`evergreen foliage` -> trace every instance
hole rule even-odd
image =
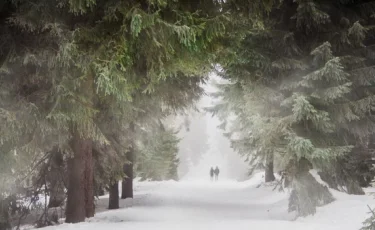
[[[178,180],[177,169],[179,162],[177,157],[179,140],[176,135],[176,133],[173,129],[167,128],[166,129],[161,123],[159,127],[150,132],[144,131],[144,135],[137,145],[136,149],[136,158],[135,169],[137,176],[141,177],[142,181],[147,179],[160,181],[161,180]]]
[[[222,58],[220,75],[231,82],[220,86],[220,92],[214,96],[223,97],[223,102],[208,110],[220,115],[224,121],[233,114],[235,118],[228,131],[234,146],[240,153],[247,155],[252,162],[258,162],[271,153],[277,161],[276,165],[281,169],[287,170],[289,177],[293,179],[292,185],[294,190],[300,197],[296,202],[306,210],[297,209],[299,215],[313,214],[316,206],[331,201],[329,193],[324,198],[308,195],[301,184],[315,179],[300,177],[306,173],[300,171],[302,162],[306,160],[315,168],[334,176],[333,180],[346,187],[348,193],[362,193],[357,180],[353,174],[356,170],[355,161],[360,155],[359,150],[369,152],[369,138],[373,132],[372,109],[373,99],[372,80],[373,58],[371,58],[373,39],[372,19],[368,9],[375,3],[362,1],[356,3],[339,1],[284,1],[272,9],[264,22],[264,30],[253,29],[249,26],[243,32],[244,36],[237,39]],[[302,205],[301,200],[315,199],[310,206]],[[367,160],[371,159],[371,155],[361,154]],[[323,188],[318,193],[325,194],[327,190]]]
[[[359,230],[373,230],[375,227],[375,214],[374,210],[369,207],[370,210],[369,213],[371,216],[366,219],[363,223],[363,227]]]
[[[10,228],[8,198],[19,191],[14,184],[25,185],[28,179],[45,175],[46,168],[52,165],[52,152],[59,152],[64,165],[50,175],[49,190],[54,190],[54,173],[67,170],[68,182],[67,222],[78,222],[94,215],[93,184],[102,187],[114,186],[113,182],[125,177],[124,164],[134,163],[141,178],[157,180],[177,179],[177,144],[176,131],[164,126],[161,121],[168,116],[188,109],[204,93],[201,86],[216,62],[220,65],[219,75],[228,81],[217,85],[219,90],[213,97],[221,98],[221,102],[208,110],[220,118],[234,149],[247,158],[252,168],[263,167],[273,170],[274,162],[278,169],[287,171],[293,190],[290,201],[290,209],[303,216],[313,214],[317,207],[333,200],[329,190],[317,182],[309,172],[312,167],[319,170],[323,179],[333,188],[356,194],[364,193],[360,186],[367,186],[374,176],[371,151],[374,140],[374,41],[373,11],[375,3],[371,1],[315,1],[311,0],[255,1],[230,0],[226,1],[203,0],[186,2],[170,0],[26,0],[3,0],[0,5],[0,137],[0,228]],[[127,158],[132,148],[136,153],[136,163]]]
[[[71,158],[68,162],[68,173],[73,171],[74,167],[85,165],[85,170],[76,172],[86,175],[71,175],[75,178],[85,178],[84,191],[92,191],[92,150],[97,163],[117,162],[109,173],[107,164],[99,166],[108,173],[104,178],[119,177],[120,165],[126,162],[124,157],[129,139],[135,138],[126,136],[126,130],[130,122],[142,121],[151,116],[148,112],[159,112],[154,118],[159,118],[171,111],[188,105],[190,100],[201,92],[200,87],[196,87],[197,78],[205,75],[209,72],[212,53],[215,49],[215,39],[223,34],[225,18],[217,9],[221,8],[216,2],[204,1],[197,3],[180,3],[173,1],[116,1],[44,0],[42,1],[6,1],[1,4],[1,63],[0,88],[1,130],[8,130],[0,136],[0,147],[2,162],[15,162],[1,168],[1,180],[5,180],[0,194],[5,197],[12,190],[11,186],[17,178],[28,174],[30,159],[40,160],[44,153],[55,147]],[[73,217],[69,222],[82,221],[84,217],[93,215],[90,192],[85,199],[82,194],[76,197],[85,200],[85,214]],[[171,86],[176,87],[174,92],[168,91]],[[154,107],[149,111],[145,110],[147,106]],[[82,154],[84,162],[78,162]],[[212,6],[205,8],[200,9],[206,4]],[[20,173],[24,166],[25,174]],[[68,207],[70,198],[68,189]],[[153,104],[158,98],[160,102]]]

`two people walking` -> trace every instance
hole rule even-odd
[[[217,182],[218,178],[220,171],[217,165],[215,169],[212,167],[211,166],[210,173],[211,180],[212,182],[215,178],[215,182],[216,180]]]

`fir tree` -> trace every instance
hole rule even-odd
[[[366,219],[363,223],[364,226],[359,230],[371,230],[375,229],[375,214],[374,210],[369,207],[370,210],[369,213],[371,216]]]
[[[244,151],[254,145],[252,152],[248,151],[252,157],[258,154],[264,157],[271,152],[277,160],[277,166],[288,170],[294,190],[291,201],[296,200],[295,208],[300,216],[315,213],[315,207],[331,201],[332,197],[326,188],[317,189],[314,194],[309,194],[304,184],[315,179],[307,172],[313,167],[319,170],[332,172],[344,182],[347,188],[357,188],[347,192],[358,193],[357,181],[350,176],[351,167],[341,162],[350,162],[351,156],[356,154],[355,150],[368,148],[368,141],[373,125],[371,117],[373,93],[371,89],[371,75],[362,73],[373,70],[371,58],[364,51],[364,47],[372,45],[370,26],[372,21],[368,9],[372,7],[373,2],[363,2],[353,3],[349,2],[297,1],[286,1],[273,8],[264,23],[265,30],[249,30],[227,53],[222,63],[222,76],[240,85],[241,98],[247,106],[238,106],[237,113],[243,115],[237,117],[238,131],[249,130],[241,136],[245,138],[236,141]],[[302,202],[310,199],[311,206],[302,204]],[[251,128],[245,129],[247,123]]]
[[[178,180],[177,169],[179,161],[177,157],[179,140],[176,136],[176,132],[169,128],[165,128],[164,125],[160,124],[159,127],[154,128],[153,131],[144,131],[144,137],[137,143],[136,174],[144,180],[148,179],[155,180]]]
[[[1,139],[1,148],[11,159],[15,150],[26,161],[26,156],[37,157],[34,153],[46,152],[56,146],[72,157],[68,161],[68,174],[69,178],[67,214],[67,222],[78,222],[94,215],[93,169],[92,152],[100,152],[104,145],[115,144],[108,140],[108,131],[100,129],[103,123],[114,118],[119,120],[119,114],[127,114],[134,93],[152,94],[158,83],[180,78],[181,76],[204,75],[209,71],[209,55],[215,47],[213,42],[215,38],[221,35],[224,28],[220,14],[214,8],[196,13],[198,5],[159,1],[145,3],[134,1],[129,2],[113,1],[23,1],[15,2],[8,1],[2,7],[2,38],[5,45],[1,50],[2,70],[1,74],[2,100],[2,115],[1,130],[9,130]],[[123,127],[128,120],[123,120],[119,127]],[[119,129],[109,131],[117,135]],[[106,110],[110,104],[110,113]]]

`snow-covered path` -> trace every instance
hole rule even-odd
[[[116,230],[154,230],[158,229],[169,230],[175,229],[188,230],[207,230],[211,229],[220,230],[234,229],[239,230],[244,229],[253,230],[257,229],[261,230],[274,229],[282,230],[286,229],[291,230],[297,229],[306,230],[332,230],[336,229],[345,230],[355,230],[361,228],[361,222],[365,219],[367,211],[366,205],[375,205],[373,198],[369,196],[351,196],[335,192],[334,196],[338,198],[334,203],[319,209],[315,217],[301,218],[293,221],[293,214],[287,214],[287,200],[288,194],[272,191],[273,187],[256,187],[262,179],[259,174],[257,178],[244,182],[221,181],[217,182],[187,182],[148,182],[136,183],[135,200],[123,202],[124,208],[117,210],[100,212],[93,218],[84,223],[71,225],[67,224],[47,228],[62,230],[68,229],[91,230],[107,229]],[[99,204],[107,201],[103,197]]]
[[[137,188],[137,192],[138,196],[134,199],[132,208],[127,210],[122,210],[112,211],[114,215],[115,221],[154,221],[159,222],[180,221],[193,221],[240,220],[287,220],[292,219],[293,215],[289,215],[285,212],[286,200],[286,194],[275,194],[270,190],[248,189],[245,183],[225,181],[227,182],[152,182],[141,185]],[[107,213],[100,213],[96,219],[101,219],[102,215],[105,220],[108,216]]]

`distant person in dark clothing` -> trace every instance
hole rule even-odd
[[[214,176],[214,170],[212,166],[210,170],[210,174],[211,182],[213,180]]]
[[[218,178],[220,171],[217,165],[214,171],[215,177],[216,182],[218,179]]]

